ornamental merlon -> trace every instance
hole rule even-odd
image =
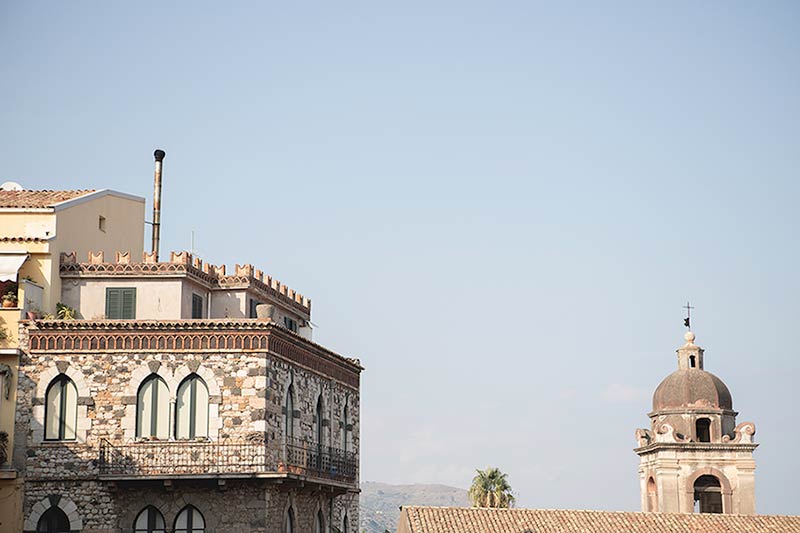
[[[229,274],[225,265],[216,265],[208,263],[186,251],[170,252],[170,261],[158,262],[154,253],[143,252],[141,262],[132,261],[130,252],[116,252],[113,262],[106,259],[104,251],[88,252],[88,261],[78,262],[77,252],[60,253],[60,276],[64,279],[81,279],[188,278],[208,290],[215,291],[243,290],[252,292],[263,300],[271,300],[296,312],[306,319],[310,318],[312,300],[250,264],[236,264],[233,273]]]

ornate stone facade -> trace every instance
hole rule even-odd
[[[170,533],[179,514],[189,506],[202,514],[205,532],[284,532],[291,518],[296,532],[313,531],[319,519],[327,532],[330,525],[352,532],[358,531],[359,365],[355,359],[346,359],[269,321],[196,320],[177,322],[151,321],[37,321],[25,325],[21,338],[25,344],[20,367],[14,465],[25,479],[24,531],[34,531],[46,512],[63,512],[72,530],[98,533],[132,531],[138,515],[150,505],[160,514]],[[74,384],[75,438],[53,439],[52,424],[72,423],[70,384],[59,397],[52,391],[62,383]],[[168,436],[153,437],[141,428],[141,420],[152,415],[168,426]],[[179,433],[183,419],[198,421],[192,438]],[[199,403],[189,403],[186,383],[197,382]],[[162,398],[147,396],[147,382],[159,382]]]
[[[732,397],[724,382],[704,369],[704,350],[694,343],[695,335],[688,331],[685,344],[677,350],[679,369],[665,378],[654,393],[650,429],[636,429],[638,445],[635,451],[640,457],[641,506],[644,512],[755,514],[754,463],[752,454],[758,445],[753,440],[755,425],[747,421],[736,425],[737,412],[733,411]]]

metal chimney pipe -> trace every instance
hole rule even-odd
[[[162,178],[162,166],[165,155],[165,151],[158,149],[154,153],[155,162],[154,185],[153,212],[152,235],[152,251],[155,255],[155,261],[159,262],[160,226],[161,202]]]

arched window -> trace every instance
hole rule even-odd
[[[707,418],[701,418],[696,420],[696,437],[698,442],[710,442],[710,420]]]
[[[134,523],[134,533],[165,533],[165,522],[163,516],[159,510],[152,506],[147,506],[138,515]]]
[[[70,533],[70,523],[66,514],[59,507],[50,507],[41,517],[38,522],[36,531],[39,533]]]
[[[315,518],[314,533],[324,533],[324,516],[322,510],[319,510]]]
[[[342,533],[348,533],[350,532],[349,525],[349,520],[347,514],[345,513],[343,520],[342,529]]]
[[[191,374],[181,383],[177,391],[176,412],[176,425],[175,436],[179,439],[189,439],[208,436],[208,414],[209,398],[207,386],[197,374]]]
[[[49,385],[46,392],[45,435],[45,440],[74,440],[76,436],[77,412],[77,388],[71,379],[63,374],[59,374]]]
[[[151,374],[140,386],[137,397],[136,437],[156,437],[160,439],[169,439],[169,393],[166,383],[156,374]]]
[[[286,533],[295,533],[295,520],[293,508],[289,507],[287,511],[286,524]]]
[[[655,481],[653,477],[649,477],[647,484],[647,492],[648,512],[658,512],[657,495],[657,489]]]
[[[315,435],[318,446],[322,446],[324,440],[323,419],[323,408],[322,395],[321,393],[317,401],[316,410],[316,428]]]
[[[319,470],[323,470],[323,442],[324,438],[323,421],[323,409],[322,394],[320,394],[317,402],[315,414],[316,420],[315,434],[316,446],[314,462],[314,467]]]
[[[723,509],[721,487],[719,480],[713,475],[702,475],[694,482],[694,500],[696,504],[695,509],[701,513],[723,513]]]
[[[293,415],[294,411],[294,392],[293,383],[288,386],[285,404],[286,408],[285,429],[285,433],[287,440],[294,438],[294,419]]]
[[[174,529],[174,533],[201,533],[205,531],[205,522],[203,516],[198,509],[191,505],[188,505],[182,509],[175,519]]]
[[[348,408],[349,398],[345,396],[345,400],[343,408],[343,418],[342,437],[341,448],[344,452],[348,452],[348,426],[349,422],[348,417]]]

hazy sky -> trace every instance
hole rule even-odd
[[[640,507],[634,429],[647,426],[652,391],[675,367],[685,301],[693,301],[697,342],[706,349],[706,368],[729,384],[740,421],[756,422],[758,511],[798,515],[800,332],[800,214],[800,5],[796,2],[429,2],[5,2],[0,7],[0,182],[11,178],[29,188],[112,188],[151,198],[154,148],[165,149],[162,249],[187,249],[194,229],[198,253],[211,263],[252,263],[313,299],[316,341],[362,361],[361,479],[395,483],[434,482],[467,487],[476,468],[494,465],[506,471],[523,507],[631,510]]]

